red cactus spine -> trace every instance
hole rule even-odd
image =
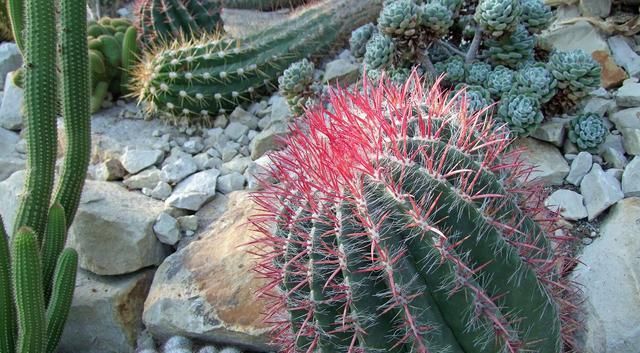
[[[569,300],[573,287],[565,280],[565,271],[574,261],[565,249],[570,236],[557,226],[557,215],[544,213],[539,186],[519,182],[531,170],[520,161],[517,152],[509,149],[510,142],[482,113],[468,114],[464,103],[439,89],[439,81],[428,91],[423,91],[421,79],[414,73],[404,86],[397,87],[384,80],[374,86],[365,80],[357,93],[338,90],[330,94],[330,110],[319,108],[307,112],[306,120],[287,138],[287,150],[272,155],[274,166],[270,177],[278,181],[253,195],[265,212],[253,221],[264,236],[256,240],[262,260],[256,271],[271,281],[261,292],[278,303],[266,317],[274,326],[274,335],[287,352],[372,352],[559,353],[570,340],[573,306]]]

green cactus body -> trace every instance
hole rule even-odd
[[[214,32],[221,27],[220,11],[221,7],[221,0],[138,0],[136,5],[137,25],[141,41],[148,46],[153,46],[179,39],[189,39]]]
[[[52,291],[53,295],[47,308],[46,316],[47,328],[46,353],[54,353],[62,335],[65,323],[71,306],[76,280],[76,276],[78,264],[78,254],[74,249],[66,248],[59,255],[54,273],[50,280],[52,283]]]
[[[256,269],[269,280],[265,288],[280,288],[268,295],[277,299],[270,319],[281,318],[281,325],[274,328],[276,342],[283,345],[283,352],[345,353],[355,351],[377,352],[518,353],[559,353],[562,348],[562,320],[569,320],[560,291],[572,288],[564,285],[560,265],[567,260],[563,243],[552,245],[549,237],[558,219],[550,219],[544,226],[533,221],[544,209],[534,207],[542,195],[517,180],[527,166],[505,163],[503,157],[508,151],[508,138],[475,116],[456,109],[456,104],[435,86],[430,92],[406,89],[424,85],[414,73],[403,88],[385,82],[380,86],[366,86],[363,91],[338,91],[333,95],[331,113],[322,109],[307,112],[310,132],[304,127],[294,130],[288,141],[288,151],[272,155],[275,167],[271,176],[279,182],[254,195],[264,212],[253,221],[264,235],[259,247],[263,260]]]
[[[3,221],[0,215],[0,352],[13,352],[15,343],[16,322],[15,317],[15,309],[13,301],[13,297],[11,275],[10,251],[8,235],[5,230]]]
[[[0,41],[9,41],[13,40],[13,36],[6,0],[0,0]]]
[[[276,88],[277,79],[290,64],[305,57],[324,55],[353,29],[371,20],[380,9],[379,2],[360,0],[355,1],[337,0],[326,0],[292,14],[289,20],[243,39],[211,39],[183,44],[176,44],[152,54],[135,70],[134,83],[138,86],[134,93],[138,96],[140,102],[145,102],[151,113],[162,112],[162,116],[174,122],[185,122],[191,124],[205,124],[218,114],[228,112],[241,103],[249,102],[256,95],[271,92]]]
[[[53,188],[54,174],[57,146],[56,109],[57,105],[56,44],[55,16],[51,15],[51,10],[55,6],[53,0],[28,0],[25,9],[26,16],[25,47],[23,51],[25,66],[24,80],[25,84],[24,103],[24,115],[23,120],[26,133],[28,166],[26,170],[25,187],[29,192],[23,194],[14,226],[14,231],[26,225],[33,229],[40,238],[45,234],[47,215]]]
[[[24,16],[25,12],[25,6],[23,0],[7,0],[6,5],[8,12],[9,20],[10,18],[11,31],[14,35],[15,40],[17,45],[21,52],[24,52],[24,46],[25,38],[24,40],[25,20]]]
[[[13,235],[11,256],[13,263],[13,286],[15,293],[15,304],[17,308],[18,330],[19,334],[15,352],[20,353],[44,353],[46,344],[45,305],[42,284],[42,269],[40,261],[38,240],[36,234],[29,227],[22,227]]]
[[[310,2],[310,0],[222,0],[222,6],[226,8],[241,9],[249,9],[265,11],[271,11],[283,8],[292,8]]]
[[[49,217],[47,225],[47,230],[41,247],[43,278],[43,287],[45,294],[45,302],[48,303],[51,294],[52,284],[51,280],[54,276],[57,260],[65,245],[67,228],[66,230],[65,212],[61,205],[57,203],[52,206],[49,212]]]
[[[599,115],[592,113],[586,113],[578,116],[571,120],[568,135],[571,142],[575,143],[579,150],[584,151],[595,151],[598,146],[602,144],[609,133],[604,121]]]

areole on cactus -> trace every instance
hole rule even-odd
[[[330,93],[330,109],[321,107],[309,110],[287,140],[287,149],[271,155],[274,165],[263,190],[253,193],[264,212],[251,221],[262,234],[253,244],[262,260],[255,270],[269,281],[261,292],[275,303],[265,319],[274,325],[274,338],[286,352],[372,352],[559,353],[571,340],[574,287],[565,279],[566,270],[575,263],[565,248],[572,237],[558,227],[556,215],[545,213],[539,186],[521,183],[531,169],[521,162],[506,135],[493,130],[489,117],[468,113],[464,102],[439,89],[439,79],[428,91],[423,88],[424,83],[414,72],[403,86],[395,86],[383,78],[373,85],[364,77],[360,91],[338,89]]]

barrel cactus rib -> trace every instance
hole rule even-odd
[[[509,149],[509,140],[503,132],[493,130],[491,123],[479,114],[470,115],[436,85],[428,92],[422,91],[422,83],[415,72],[401,89],[383,80],[379,86],[371,86],[365,78],[363,91],[348,92],[338,89],[330,98],[331,110],[321,107],[306,112],[308,127],[293,130],[287,152],[272,154],[275,165],[271,177],[280,182],[279,186],[268,187],[256,197],[267,212],[281,215],[294,207],[283,207],[282,199],[295,204],[298,211],[314,215],[315,219],[330,220],[326,230],[336,238],[321,245],[327,259],[338,253],[338,263],[328,261],[347,296],[348,312],[334,321],[347,317],[352,320],[341,322],[358,349],[338,348],[337,352],[380,351],[416,352],[521,353],[530,351],[556,353],[571,339],[562,328],[564,322],[571,326],[568,313],[572,308],[558,294],[571,287],[563,287],[567,254],[561,237],[553,236],[557,243],[552,245],[550,239],[558,220],[538,209],[541,193],[530,184],[522,184],[518,178],[528,170]],[[268,263],[288,246],[287,239],[280,237],[281,244],[265,255],[262,266],[273,284],[288,276],[288,268]],[[374,281],[364,285],[378,301],[365,302],[350,297],[364,278]],[[317,240],[318,235],[301,227],[298,237],[311,245]],[[360,324],[359,307],[367,309],[367,315],[375,324]],[[268,244],[275,237],[266,225],[260,227]],[[388,343],[373,346],[369,330],[378,338],[385,337]],[[297,266],[314,277],[314,266]],[[302,352],[294,344],[284,352]],[[286,308],[296,304],[283,299],[281,306]],[[319,314],[307,309],[307,318]],[[328,202],[335,207],[319,207]],[[263,215],[261,220],[265,222],[271,218]],[[542,218],[549,224],[538,224]],[[277,235],[282,225],[276,224]]]
[[[27,165],[24,189],[30,191],[23,194],[14,225],[14,231],[24,226],[32,228],[39,238],[45,233],[47,217],[54,180],[54,172],[57,148],[56,109],[57,105],[56,44],[55,16],[51,16],[51,9],[55,7],[52,0],[32,0],[26,2],[25,11],[26,26],[25,33],[25,49],[23,53],[25,65],[25,71],[24,116],[23,121],[25,126],[27,146]]]

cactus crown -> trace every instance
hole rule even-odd
[[[257,241],[257,251],[264,261],[255,269],[270,281],[262,291],[276,302],[266,319],[277,324],[273,332],[287,353],[300,352],[520,352],[559,353],[562,343],[562,327],[569,330],[570,301],[561,298],[571,286],[563,284],[565,259],[562,231],[556,233],[556,216],[543,214],[539,190],[517,182],[526,170],[514,152],[507,152],[509,140],[475,115],[470,115],[435,84],[427,93],[415,72],[405,85],[397,87],[384,80],[372,87],[365,78],[361,91],[350,92],[339,90],[331,93],[331,109],[320,108],[307,113],[308,120],[288,137],[288,150],[272,155],[274,184],[265,183],[266,190],[253,194],[265,212],[251,221],[265,235]],[[551,236],[558,246],[551,246]],[[534,218],[546,220],[537,224]]]

